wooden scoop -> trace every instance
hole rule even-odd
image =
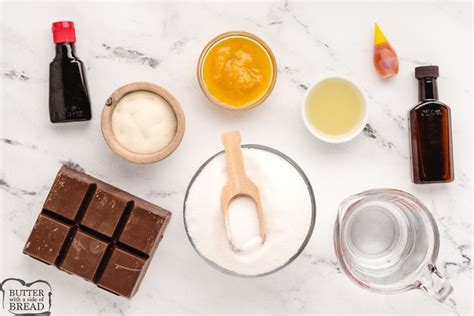
[[[259,224],[260,235],[262,244],[265,242],[266,236],[266,229],[260,195],[258,187],[255,184],[246,174],[240,143],[241,143],[240,133],[237,131],[222,133],[222,142],[225,148],[225,154],[227,167],[228,181],[224,187],[221,196],[221,205],[224,216],[228,240],[233,250],[237,252],[241,250],[233,243],[232,235],[229,224],[229,212],[228,208],[232,200],[241,196],[246,196],[254,200],[256,205]]]

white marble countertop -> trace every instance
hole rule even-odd
[[[47,279],[53,288],[53,315],[195,313],[275,313],[472,314],[472,137],[472,7],[470,3],[447,4],[438,1],[430,3],[251,2],[225,2],[133,3],[93,3],[3,3],[1,23],[2,56],[1,61],[1,198],[1,279],[16,277],[26,280]],[[266,145],[282,151],[295,160],[308,175],[316,194],[317,218],[314,234],[302,255],[288,267],[273,275],[256,279],[240,279],[223,274],[204,263],[191,247],[184,230],[182,212],[184,194],[193,173],[208,157],[221,149],[220,133],[239,128],[244,142]],[[137,295],[131,300],[114,296],[77,277],[68,275],[23,255],[22,249],[58,169],[64,163],[82,168],[90,174],[172,211],[173,218]],[[417,290],[395,295],[375,294],[355,286],[341,271],[334,254],[332,235],[338,204],[345,197],[364,190],[379,187],[399,188],[416,195],[430,208],[439,225],[441,240],[438,268],[450,278],[455,290],[445,304],[439,304]],[[123,160],[106,146],[100,131],[100,114],[106,99],[118,86],[135,81],[151,81],[167,87],[179,100],[185,111],[187,126],[183,141],[175,153],[164,161],[149,165],[136,165]],[[279,69],[277,84],[270,98],[260,107],[244,113],[234,113],[212,106],[202,94],[196,81],[195,68],[201,49],[214,36],[227,30],[245,30],[261,36],[275,52]],[[440,67],[439,95],[452,109],[456,181],[450,184],[416,186],[410,180],[406,113],[417,101],[417,83],[414,77],[414,66],[437,63]],[[319,78],[332,73],[348,76],[361,85],[367,94],[370,111],[369,123],[364,133],[350,143],[339,145],[324,144],[311,136],[303,125],[299,110],[305,88]],[[90,122],[54,125],[48,120],[48,65],[54,54],[50,23],[66,19],[75,20],[77,32],[77,55],[85,62],[94,118]],[[377,77],[372,65],[373,21],[378,21],[400,56],[400,73],[393,80],[383,81]]]

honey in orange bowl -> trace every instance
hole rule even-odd
[[[245,110],[256,106],[264,101],[272,91],[276,80],[276,63],[272,51],[261,39],[252,34],[245,32],[227,32],[216,37],[206,46],[201,54],[198,65],[198,81],[205,95],[215,104],[230,110]]]

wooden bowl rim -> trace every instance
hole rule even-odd
[[[184,113],[177,99],[167,90],[156,84],[148,82],[134,82],[123,86],[115,90],[107,100],[102,110],[101,123],[102,134],[107,144],[116,154],[129,161],[136,163],[144,164],[156,162],[162,160],[170,155],[180,144],[184,134],[185,126],[185,122]],[[112,128],[112,114],[119,100],[126,95],[136,91],[148,91],[156,94],[163,98],[172,108],[175,114],[177,123],[175,135],[167,146],[161,150],[154,153],[146,154],[140,154],[129,150],[119,143],[114,134]]]

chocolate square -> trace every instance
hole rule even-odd
[[[118,295],[130,297],[136,292],[149,264],[152,255],[163,235],[165,228],[171,217],[170,212],[79,171],[63,166],[58,173],[49,195],[25,246],[24,253],[49,264],[53,264],[62,270],[86,279]],[[123,243],[118,240],[122,234]]]
[[[150,255],[152,251],[155,247],[155,243],[159,242],[159,238],[161,237],[161,231],[164,225],[166,219],[164,217],[140,207],[134,207],[127,221],[119,238],[119,242],[134,248],[148,255]]]
[[[146,263],[146,259],[143,258],[117,248],[114,248],[112,255],[108,261],[104,271],[97,283],[99,286],[112,292],[123,296],[130,297],[136,292],[144,271],[144,267]]]
[[[71,227],[70,225],[58,221],[41,213],[36,222],[25,246],[23,251],[24,253],[44,262],[48,264],[53,265],[58,257],[63,244],[66,240]]]
[[[98,188],[93,196],[82,220],[81,224],[108,237],[112,237],[126,206],[127,201],[118,195],[114,195],[99,188]]]
[[[72,174],[64,172],[62,168],[57,176],[43,207],[70,220],[74,220],[86,195],[89,185],[85,180]]]
[[[78,231],[74,237],[66,253],[63,261],[60,265],[59,268],[70,273],[75,274],[88,280],[92,281],[97,271],[101,261],[105,253],[108,244],[107,243],[85,233]]]

